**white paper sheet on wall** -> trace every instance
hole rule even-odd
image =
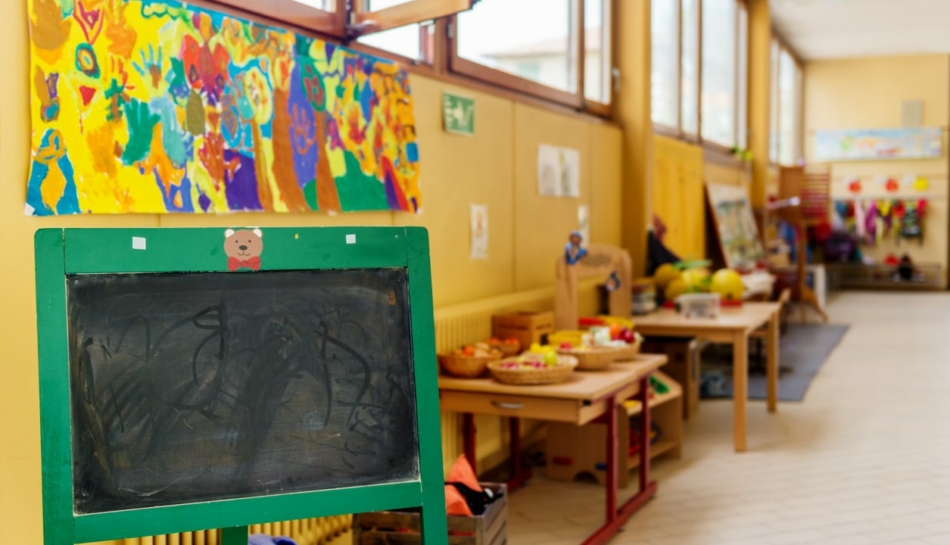
[[[488,259],[489,226],[488,219],[488,210],[487,205],[481,204],[470,204],[470,211],[471,233],[470,259]]]
[[[580,152],[575,149],[558,147],[545,144],[540,144],[538,150],[538,191],[540,196],[580,198]]]

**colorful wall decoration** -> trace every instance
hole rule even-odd
[[[398,65],[326,42],[170,0],[28,0],[31,33],[32,163],[28,184],[26,213],[36,215],[95,213],[222,213],[242,211],[273,211],[277,212],[386,210],[417,211],[422,204],[418,184],[419,160],[408,74]]]
[[[818,130],[815,134],[815,161],[829,161],[938,158],[942,156],[942,130],[938,127],[930,128],[868,129],[838,130]]]

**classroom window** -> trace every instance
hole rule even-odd
[[[777,40],[773,39],[771,43],[770,62],[770,120],[769,124],[770,128],[770,141],[769,145],[770,161],[774,164],[778,164],[779,154],[779,140],[778,136],[779,132],[779,102],[778,71],[781,48]]]
[[[654,123],[673,128],[679,127],[680,104],[680,27],[679,16],[680,0],[653,0],[651,14],[652,56],[651,90],[652,104],[652,118]]]
[[[801,66],[789,49],[777,40],[773,40],[772,55],[771,105],[770,120],[770,159],[772,163],[790,166],[796,164],[802,156],[801,146],[802,136],[802,90],[803,78]]]
[[[433,22],[409,25],[359,37],[357,41],[362,44],[396,55],[414,63],[432,64],[434,62],[433,53],[434,30],[435,26]]]
[[[745,4],[741,3],[738,6],[738,43],[737,98],[737,127],[736,148],[743,149],[748,149],[748,36],[749,32],[748,23],[748,12]]]
[[[451,32],[450,71],[489,83],[577,108],[605,114],[610,101],[612,72],[609,0],[481,0],[471,10],[458,14]]]
[[[744,0],[651,0],[652,64],[651,85],[652,101],[651,116],[657,125],[673,130],[680,137],[714,143],[724,147],[746,148],[748,138],[748,13]]]
[[[584,95],[587,100],[600,104],[606,105],[610,103],[612,90],[612,60],[611,49],[612,39],[610,14],[610,0],[584,0]]]
[[[335,10],[335,0],[291,0],[300,4],[321,10],[332,12]]]
[[[736,107],[737,69],[736,39],[737,33],[736,4],[735,0],[702,0],[702,51],[701,132],[703,140],[730,147],[736,144]]]
[[[688,136],[698,136],[699,130],[699,105],[700,45],[699,36],[701,20],[700,15],[699,0],[683,0],[681,4],[681,85],[680,107],[681,117],[681,131]]]
[[[545,87],[567,95],[576,92],[576,31],[572,28],[575,22],[572,13],[573,3],[569,0],[483,0],[470,11],[460,14],[457,18],[456,56],[463,62],[454,64],[463,72],[521,90],[532,90]],[[534,63],[537,67],[523,73],[518,69]],[[522,82],[500,77],[498,73],[514,76]]]
[[[786,165],[792,165],[798,160],[796,143],[797,137],[798,94],[798,69],[794,59],[787,51],[783,51],[780,57],[779,68],[779,163]]]

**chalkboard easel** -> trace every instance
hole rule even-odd
[[[246,545],[249,524],[419,506],[423,512],[422,540],[429,545],[447,542],[428,241],[424,228],[277,228],[273,229],[43,229],[35,237],[45,545],[60,545],[221,528],[223,545]]]

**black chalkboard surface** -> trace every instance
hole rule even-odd
[[[407,274],[405,269],[278,271],[244,273],[95,274],[67,276],[74,510],[81,514],[419,479],[419,471]]]

